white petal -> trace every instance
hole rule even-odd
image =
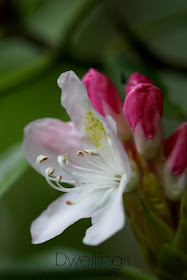
[[[88,230],[87,228],[86,234],[83,240],[84,245],[85,244],[94,246],[98,245],[103,242],[110,237],[123,228],[125,223],[125,217],[123,203],[123,195],[124,185],[119,185],[121,186],[117,189],[113,189],[110,194],[110,199],[109,203],[100,210],[96,211],[92,217],[92,224],[93,224]]]
[[[96,148],[99,152],[103,152],[105,154],[106,158],[112,161],[113,157],[110,151],[108,152],[110,149],[108,142],[108,136],[107,138],[108,131],[108,127],[105,118],[96,111],[91,104],[87,94],[85,86],[82,82],[73,71],[68,71],[62,74],[61,74],[58,80],[58,84],[62,91],[61,101],[62,105],[66,108],[68,114],[75,125],[75,126],[82,136],[87,138],[91,146],[86,148]]]
[[[65,123],[56,119],[52,119],[46,118],[34,121],[27,125],[24,131],[23,151],[27,159],[32,166],[38,171],[36,164],[36,160],[39,155],[43,155],[48,157],[48,160],[41,163],[40,165],[43,175],[46,167],[51,167],[55,169],[54,177],[60,175],[65,176],[57,162],[57,157],[66,153],[70,153],[70,158],[75,161],[77,159],[76,152],[84,147],[84,142],[80,135],[77,132],[72,122],[67,122]]]
[[[116,124],[112,117],[110,116],[106,116],[106,121],[109,128],[109,132],[108,134],[110,139],[110,143],[111,149],[113,153],[115,158],[118,165],[119,170],[121,169],[123,170],[123,174],[126,174],[127,176],[127,182],[130,178],[131,169],[130,165],[130,161],[124,146],[121,141],[117,135],[116,130]]]
[[[97,206],[100,196],[100,192],[92,192],[85,198],[76,205],[67,205],[65,202],[68,200],[74,202],[80,199],[85,193],[79,190],[73,193],[68,193],[61,196],[55,201],[32,223],[31,227],[32,243],[35,244],[39,244],[51,239],[60,234],[67,228],[71,225],[77,221],[82,218],[86,218],[91,217]]]

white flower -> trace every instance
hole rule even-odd
[[[116,124],[109,115],[105,118],[95,111],[90,102],[84,85],[72,70],[62,74],[58,80],[58,84],[62,91],[62,96],[61,101],[72,121],[65,123],[55,119],[43,119],[32,122],[25,129],[25,136],[23,146],[25,155],[30,164],[42,174],[53,188],[66,193],[60,197],[54,202],[32,223],[31,228],[32,242],[36,244],[44,242],[60,234],[68,227],[79,219],[92,217],[92,226],[87,229],[83,242],[89,245],[97,245],[104,241],[123,228],[125,221],[125,216],[123,206],[123,193],[127,191],[126,185],[130,177],[130,164],[129,159],[122,144],[118,138],[116,130]],[[74,185],[74,188],[66,188],[62,186],[63,182]]]

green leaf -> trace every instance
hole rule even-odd
[[[164,100],[164,112],[167,116],[175,118],[175,119],[180,118],[180,120],[185,121],[187,116],[186,102],[186,89],[187,85],[186,76],[175,73],[173,73],[165,71],[160,71],[160,76],[163,82],[167,88],[168,96],[167,94],[167,99]]]
[[[173,280],[178,279],[185,280],[185,275],[187,271],[187,256],[183,253],[177,249],[167,244],[168,245],[165,244],[162,249],[160,256],[160,262],[158,272],[159,277],[160,275],[160,279],[169,280]]]
[[[98,4],[94,6],[79,24],[76,29],[71,39],[69,52],[70,52],[71,57],[75,58],[80,61],[84,61],[88,63],[96,64],[100,65],[103,58],[107,55],[107,51],[109,47],[114,44],[117,38],[118,40],[118,34],[111,22],[111,19],[107,17],[106,8],[107,4],[102,1],[98,1]]]
[[[111,0],[107,0],[106,3],[111,5],[111,9],[113,13],[114,18],[120,18],[120,25],[123,26],[128,25],[133,32],[135,32],[145,45],[148,46],[151,51],[163,60],[164,60],[170,64],[186,66],[187,49],[186,46],[187,41],[186,30],[187,25],[186,18],[187,5],[185,0],[175,2],[172,6],[170,1],[164,1],[160,0],[156,1],[152,1],[142,0],[141,3],[136,0],[117,0],[119,1]]]
[[[187,187],[183,195],[181,205],[181,214],[179,222],[179,225],[176,234],[173,244],[175,246],[179,249],[186,254],[187,254],[187,243],[186,239],[187,235]]]
[[[71,33],[75,30],[70,30],[72,25],[78,19],[76,18],[83,19],[79,17],[85,9],[89,9],[96,0],[86,1],[88,0],[78,0],[74,1],[74,0],[63,1],[55,0],[51,1],[49,0],[45,0],[31,17],[28,18],[26,22],[27,27],[30,32],[45,42],[52,46],[57,46],[61,41],[64,45],[67,35],[69,38],[72,34]]]
[[[35,45],[24,40],[19,38],[8,38],[10,39],[3,40],[0,44],[0,56],[1,60],[0,69],[1,78],[0,83],[0,91],[3,92],[8,89],[13,88],[19,85],[24,83],[30,79],[35,76],[35,77],[48,66],[51,62],[52,57],[46,52],[41,54],[39,49]]]
[[[1,172],[0,177],[0,196],[2,196],[14,183],[22,174],[25,170],[28,165],[22,153],[21,147],[20,143],[13,146],[7,150],[4,154],[0,155],[0,168]]]

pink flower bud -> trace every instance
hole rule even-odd
[[[91,102],[93,106],[101,115],[105,116],[110,115],[116,121],[118,133],[122,140],[128,140],[131,134],[128,124],[127,124],[123,114],[123,105],[119,95],[118,91],[108,77],[101,73],[93,69],[90,69],[84,76],[82,80],[87,89],[87,92]]]
[[[127,95],[125,99],[123,110],[126,118],[134,134],[135,141],[138,152],[147,158],[153,158],[155,155],[161,143],[162,138],[161,121],[163,109],[163,95],[160,89],[151,83],[137,83]]]
[[[177,175],[183,173],[187,166],[187,123],[183,123],[165,142],[164,149],[164,155],[167,160],[170,169],[172,170],[173,174]]]
[[[134,72],[136,73],[134,73],[129,77],[125,86],[125,90],[127,95],[137,84],[142,83],[149,83],[153,84],[153,83],[149,78],[142,74],[138,73]]]
[[[187,176],[187,123],[183,123],[165,142],[164,147],[164,154],[166,161],[164,168],[164,180],[165,184],[164,185],[166,193],[168,197],[169,198],[173,200],[179,200],[183,192],[183,191],[187,184],[186,182]]]

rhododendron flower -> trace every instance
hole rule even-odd
[[[187,123],[183,123],[168,139],[167,138],[164,144],[164,154],[166,161],[164,168],[164,184],[166,195],[167,195],[169,199],[175,200],[179,200],[180,199],[185,187],[187,186],[186,179],[187,181]]]
[[[84,76],[82,80],[87,89],[88,95],[94,109],[98,111],[103,116],[109,115],[115,120],[117,127],[118,134],[123,141],[126,141],[130,139],[132,134],[124,116],[123,111],[123,104],[120,97],[119,93],[117,89],[110,80],[107,76],[91,68]]]
[[[42,174],[53,188],[65,193],[54,202],[32,223],[31,228],[32,242],[35,244],[44,242],[60,234],[68,227],[79,219],[92,217],[92,226],[86,232],[83,242],[89,245],[97,245],[104,241],[123,228],[125,220],[123,205],[123,193],[128,191],[127,183],[130,177],[130,166],[129,159],[122,144],[118,138],[116,128],[116,124],[110,116],[105,118],[96,111],[92,106],[88,97],[85,86],[72,70],[62,74],[58,80],[58,84],[62,91],[61,104],[64,106],[72,121],[67,123],[54,119],[43,119],[32,122],[25,129],[25,134],[23,146],[24,152],[30,164]],[[63,182],[73,185],[73,188],[67,188],[62,185]]]
[[[137,82],[131,89],[128,93],[125,99],[123,110],[126,118],[133,132],[137,150],[142,155],[147,158],[153,158],[155,155],[161,143],[162,137],[161,121],[163,109],[163,95],[160,89],[151,83],[145,82],[141,83]],[[139,81],[140,77],[138,75],[138,81]]]

